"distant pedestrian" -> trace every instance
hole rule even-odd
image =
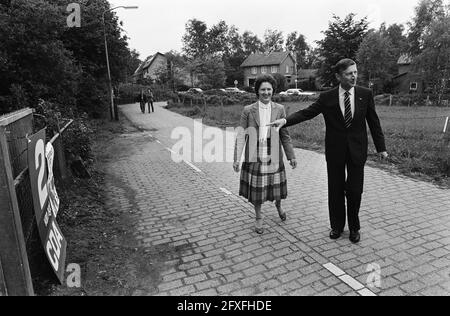
[[[149,114],[150,112],[150,106],[151,108],[151,112],[155,112],[154,109],[153,103],[154,99],[154,96],[151,90],[152,89],[148,89],[147,94],[148,110]]]
[[[145,94],[143,89],[141,89],[140,94],[138,100],[139,98],[140,108],[142,113],[145,113],[145,105],[147,102],[147,95]]]

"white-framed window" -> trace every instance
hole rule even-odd
[[[418,87],[418,86],[417,82],[410,82],[410,91],[417,91]]]
[[[257,73],[257,67],[252,67],[251,69],[251,73],[254,75],[258,74]]]
[[[267,67],[265,66],[264,65],[261,69],[261,73],[264,74],[268,73],[267,72]]]
[[[286,73],[290,73],[290,69],[289,65],[286,65]]]
[[[271,66],[271,73],[278,73],[278,66]]]

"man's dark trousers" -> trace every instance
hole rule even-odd
[[[351,231],[359,231],[360,229],[359,212],[362,198],[364,177],[364,164],[356,164],[352,162],[351,157],[347,151],[345,163],[337,163],[327,162],[328,182],[328,191],[329,213],[330,223],[333,230],[340,232],[344,230],[346,217],[345,198],[347,201],[347,214],[349,229]]]

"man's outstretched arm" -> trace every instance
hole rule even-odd
[[[283,127],[289,127],[314,118],[322,113],[322,94],[317,101],[307,108],[296,112],[291,115],[285,119],[280,119],[273,122],[269,125],[274,127],[278,130]]]

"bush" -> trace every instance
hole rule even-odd
[[[178,85],[177,87],[177,91],[184,92],[189,90],[190,88],[189,86],[185,85]]]
[[[241,89],[247,92],[252,93],[254,94],[255,92],[254,87],[250,86],[246,86]]]
[[[278,73],[274,74],[273,75],[277,83],[277,87],[275,92],[279,92],[287,90],[287,82],[286,78],[282,75]]]
[[[48,141],[61,130],[59,128],[63,128],[63,124],[67,123],[69,119],[73,119],[73,122],[69,128],[65,130],[63,137],[66,154],[69,160],[71,160],[79,156],[82,160],[87,161],[92,158],[91,151],[93,132],[92,128],[89,125],[89,119],[87,113],[75,113],[55,103],[45,101],[41,99],[37,107],[36,106],[35,125],[36,131],[46,127],[46,136]]]
[[[188,116],[197,116],[203,113],[203,111],[199,106],[195,106],[192,110],[188,112]]]

